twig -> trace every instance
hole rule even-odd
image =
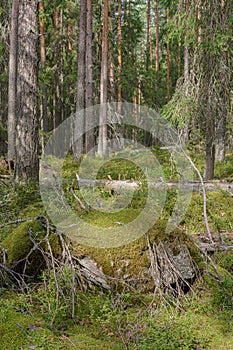
[[[202,176],[200,172],[190,157],[183,149],[181,145],[180,144],[180,148],[181,148],[183,153],[193,168],[196,172],[200,180],[202,189],[203,191],[203,213],[208,236],[211,243],[214,243],[209,226],[208,218],[207,213],[207,198],[206,194],[205,185]]]
[[[27,222],[31,222],[34,220],[28,219],[19,219],[17,220],[11,221],[3,224],[3,225],[0,226],[0,229],[5,227],[9,225],[20,223]]]
[[[73,189],[74,188],[70,188],[70,191],[73,196],[77,201],[81,208],[81,209],[86,210],[86,208],[84,204],[80,199],[75,193]]]

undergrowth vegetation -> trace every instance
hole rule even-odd
[[[58,268],[56,263],[60,258],[61,251],[54,249],[55,268],[38,269],[38,274],[34,279],[26,278],[26,287],[22,289],[15,285],[14,281],[3,268],[5,256],[11,263],[24,258],[27,253],[23,244],[25,237],[30,243],[30,238],[26,234],[33,231],[36,235],[30,237],[43,247],[46,257],[50,247],[57,247],[53,241],[43,241],[47,228],[34,218],[46,216],[37,184],[27,184],[15,185],[9,180],[2,179],[0,183],[0,249],[7,249],[0,259],[0,336],[1,340],[0,349],[12,350],[29,349],[120,349],[158,350],[195,349],[229,350],[233,348],[233,249],[216,252],[209,257],[205,256],[200,275],[194,282],[188,293],[181,296],[151,293],[143,293],[133,288],[123,288],[119,291],[115,282],[115,289],[111,291],[98,288],[81,288],[77,283],[75,293],[71,292],[72,283],[78,279],[76,267],[71,269],[64,264]],[[134,219],[145,205],[147,189],[145,176],[133,160],[130,164],[124,160],[113,159],[105,166],[100,167],[96,177],[100,180],[121,180],[140,181],[144,187],[136,191],[127,207],[108,213],[98,211],[90,208],[78,186],[76,175],[79,171],[79,164],[72,162],[68,156],[63,167],[63,188],[67,199],[73,210],[84,220],[100,227],[111,227],[117,224],[126,224]],[[232,244],[230,235],[233,231],[233,194],[217,189],[207,192],[207,211],[211,232],[228,245]],[[190,205],[180,225],[190,235],[205,236],[206,228],[203,217],[203,195],[194,191]],[[168,152],[154,149],[168,182],[180,178]],[[216,178],[225,178],[228,182],[233,176],[233,168],[232,155],[227,155],[225,164],[216,164]],[[178,194],[176,189],[167,190],[165,204],[161,212],[160,220],[167,220],[171,214]],[[99,196],[109,203],[109,207],[113,206],[118,193],[99,187]],[[202,157],[193,155],[201,172],[204,164]],[[84,211],[70,190],[86,205]],[[27,260],[35,265],[40,260],[31,260]],[[147,179],[154,175],[147,173]],[[95,159],[97,166],[100,159]],[[46,266],[52,266],[50,261]]]

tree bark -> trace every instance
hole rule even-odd
[[[46,49],[45,44],[44,25],[45,27],[44,20],[44,13],[45,15],[44,8],[44,2],[40,0],[39,4],[40,16],[40,55],[42,74],[45,75],[46,71]],[[42,81],[41,87],[42,95],[41,99],[42,113],[42,121],[43,131],[46,132],[48,131],[48,123],[47,102],[47,91],[46,86],[43,80]]]
[[[79,26],[78,49],[78,65],[77,88],[76,109],[76,113],[85,108],[85,62],[86,40],[86,0],[80,0],[80,11]],[[78,120],[75,120],[74,127],[74,135],[73,152],[75,158],[79,158],[83,153],[84,149],[84,143],[83,136],[79,137],[76,141],[76,135],[83,135],[84,131],[84,125],[83,118],[79,118]]]
[[[114,53],[115,41],[113,40],[109,43],[111,44],[111,48],[109,50],[109,75],[110,93],[110,102],[115,102],[117,98],[118,91],[116,90],[115,77],[115,67],[114,62],[115,58]],[[110,32],[113,32],[113,26],[114,18],[110,18],[109,21],[109,28]]]
[[[87,0],[87,8],[86,31],[86,110],[85,114],[86,120],[86,153],[89,153],[90,157],[94,155],[94,139],[93,116],[93,112],[87,109],[93,106],[93,72],[92,41],[92,0]]]
[[[225,143],[226,125],[226,110],[224,111],[220,111],[220,119],[218,122],[216,130],[216,150],[215,155],[216,161],[220,162],[224,162],[225,158]]]
[[[222,51],[220,59],[220,68],[219,66],[220,71],[219,73],[220,79],[219,79],[221,83],[219,88],[221,89],[219,94],[220,98],[220,102],[218,106],[219,114],[219,119],[216,126],[216,151],[215,155],[216,161],[224,162],[225,158],[225,152],[226,130],[227,108],[229,92],[231,88],[229,85],[230,77],[228,79],[228,72],[227,74],[228,66],[228,51]],[[221,28],[223,33],[227,32],[225,0],[222,0],[222,9],[221,24]]]
[[[167,37],[167,100],[168,102],[171,98],[171,74],[170,70],[171,62],[171,56],[169,40],[168,35]],[[167,8],[166,10],[167,24],[169,21],[169,8]]]
[[[61,58],[60,47],[61,43],[59,40],[59,25],[61,25],[59,19],[59,10],[56,8],[54,11],[54,18],[55,36],[55,40],[54,47],[55,45],[54,54],[54,59],[55,65],[54,69],[56,73],[54,76],[54,92],[53,121],[53,128],[56,129],[59,125],[61,122],[61,93],[60,78],[61,64],[60,60]]]
[[[8,159],[9,161],[13,159],[15,155],[15,137],[16,115],[16,104],[17,84],[16,86],[17,78],[17,51],[18,43],[17,45],[18,37],[18,18],[19,4],[19,0],[13,0],[12,5],[11,23],[10,46],[9,69],[8,93]]]
[[[102,156],[107,154],[107,111],[106,107],[107,99],[108,65],[108,0],[104,0],[104,8],[103,21],[102,44],[102,55],[101,68],[100,91],[100,116],[99,120],[100,124],[99,130],[99,134],[98,153]]]
[[[70,18],[69,17],[68,22],[68,49],[69,51],[73,51],[72,39],[74,30],[73,23],[72,19]],[[68,11],[69,15],[71,13],[71,9],[69,6]]]
[[[39,169],[38,152],[39,138],[38,131],[39,127],[38,108],[38,14],[37,1],[32,1],[26,0],[19,3],[18,42],[18,56],[17,89],[17,114],[16,137],[16,154],[15,177],[16,181],[33,179],[38,181],[39,175]]]
[[[187,39],[186,34],[185,37],[184,54],[184,79],[186,91],[187,93],[187,87],[189,79],[189,49],[186,41]],[[186,0],[185,4],[186,20],[187,20],[189,13],[189,0]]]
[[[149,0],[147,2],[147,45],[146,52],[147,58],[146,56],[147,67],[147,71],[149,68],[152,69],[152,48],[151,31],[151,27],[150,23],[151,19],[151,1]]]
[[[118,0],[118,100],[118,113],[121,113],[121,96],[122,92],[121,85],[121,79],[122,61],[122,51],[121,47],[122,43],[122,38],[121,19],[121,0]]]
[[[202,44],[201,43],[202,27],[201,27],[202,11],[202,0],[198,0],[198,4],[197,5],[198,8],[197,12],[198,26],[198,45]]]
[[[159,70],[159,7],[158,0],[156,0],[156,71],[158,74]]]
[[[214,103],[215,92],[212,90],[215,88],[212,75],[213,70],[216,63],[215,61],[216,57],[213,57],[212,52],[208,54],[207,66],[208,72],[206,72],[205,91],[207,95],[205,114],[206,120],[206,150],[205,173],[205,180],[209,180],[213,179],[214,175],[215,157],[215,144],[214,146],[215,138],[215,121],[216,107]]]

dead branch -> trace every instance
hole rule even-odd
[[[31,222],[34,220],[28,219],[19,219],[5,223],[4,224],[0,226],[0,229],[6,227],[6,226],[20,223],[27,222]]]
[[[86,210],[86,208],[84,204],[81,200],[75,193],[73,189],[74,188],[70,188],[70,191],[73,196],[77,201],[81,209]]]

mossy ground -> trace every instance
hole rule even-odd
[[[103,295],[85,294],[76,312],[76,317],[73,321],[57,323],[57,329],[52,328],[46,324],[44,316],[36,313],[35,308],[32,316],[30,307],[25,305],[21,295],[16,295],[1,293],[0,314],[1,349],[11,350],[24,349],[78,349],[82,350],[95,349],[125,349],[125,343],[128,349],[152,350],[157,349],[173,350],[180,349],[190,349],[231,350],[233,346],[233,335],[232,312],[229,308],[222,309],[220,304],[216,304],[211,293],[213,288],[217,288],[217,284],[213,287],[210,282],[206,285],[201,281],[197,281],[194,288],[195,296],[188,296],[186,300],[180,301],[179,308],[168,305],[164,307],[156,305],[156,300],[153,301],[153,296],[134,293],[120,294],[114,296],[109,294]]]
[[[54,302],[55,290],[49,296],[40,281],[40,287],[31,290],[27,295],[9,292],[0,288],[0,349],[8,350],[25,349],[126,349],[125,341],[129,349],[150,350],[194,349],[229,350],[233,349],[233,322],[232,302],[233,280],[232,276],[233,256],[232,251],[222,253],[215,254],[214,260],[223,278],[219,279],[214,270],[210,268],[203,275],[203,279],[197,280],[193,287],[193,294],[187,295],[185,300],[180,300],[178,309],[170,305],[165,309],[160,301],[153,299],[153,295],[123,289],[121,293],[101,293],[95,292],[78,295],[79,301],[73,320],[66,316],[62,307],[55,324],[55,328],[48,325],[48,313],[40,312],[42,303],[46,304],[46,294]],[[0,204],[0,243],[8,249],[8,258],[12,262],[24,256],[30,247],[27,234],[30,227],[39,235],[44,235],[44,230],[39,222],[34,220],[37,215],[46,214],[42,204],[37,186],[28,184],[15,186],[2,182],[0,186],[0,193],[2,204]],[[103,270],[108,273],[117,273],[116,266],[122,263],[122,273],[131,273],[141,265],[148,267],[148,261],[141,253],[145,246],[145,240],[141,238],[130,245],[107,250],[76,246],[77,255],[91,254],[96,261],[103,265]],[[112,214],[81,210],[69,192],[69,185],[79,194],[75,178],[78,165],[67,158],[63,171],[65,179],[64,186],[69,201],[74,209],[84,220],[100,227],[110,227],[117,222],[127,223],[136,217],[144,202],[141,196],[135,197],[127,209]],[[207,192],[207,210],[211,231],[216,234],[233,231],[233,197],[228,193],[220,191]],[[189,209],[180,224],[188,234],[199,233],[205,234],[206,230],[203,218],[203,198],[201,194],[193,193]],[[144,179],[138,167],[127,168],[116,161],[109,163],[107,171],[103,168],[99,171],[98,178],[104,178],[109,175],[114,179]],[[166,179],[176,179],[177,174],[171,166],[169,152],[158,150],[153,151],[163,166]],[[233,168],[232,155],[227,155],[225,164],[216,164],[216,178],[233,178]],[[176,191],[168,191],[162,216],[165,221],[172,211],[177,195]],[[149,238],[153,239],[165,230],[160,227],[163,221],[158,221],[156,226],[151,231]],[[204,157],[193,152],[192,156],[201,171],[203,171]],[[137,264],[125,265],[129,254],[134,258]],[[110,202],[114,199],[111,194],[106,192],[101,194]],[[14,223],[17,219],[31,220],[23,224]]]

